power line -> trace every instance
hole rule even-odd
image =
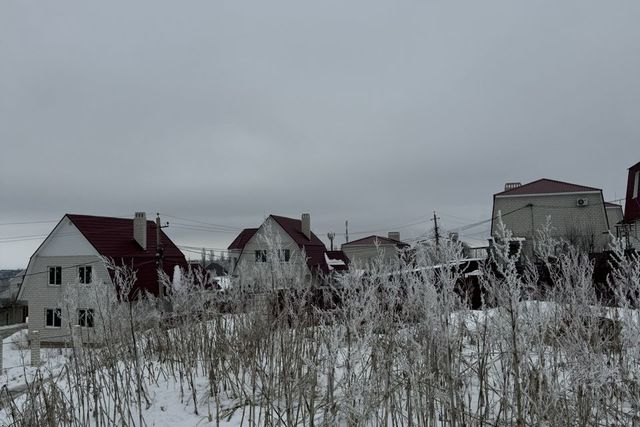
[[[215,233],[236,234],[240,232],[240,230],[237,231],[220,229],[212,229],[203,227],[177,224],[177,226],[174,222],[174,224],[170,224],[170,227],[181,229],[196,231],[201,231],[213,233]]]
[[[60,220],[43,220],[41,221],[32,221],[16,222],[12,222],[0,223],[0,226],[15,225],[35,224],[40,224],[57,222]]]
[[[167,217],[175,219],[194,223],[211,227],[236,231],[241,231],[242,228],[235,226],[231,226],[212,223],[197,220],[183,217],[179,217],[164,213],[161,212],[160,214]]]

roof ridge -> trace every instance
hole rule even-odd
[[[567,186],[576,187],[576,192],[577,191],[601,191],[601,189],[589,186],[582,185],[560,180],[548,178],[540,178],[535,180],[511,189],[502,191],[495,194],[496,196],[500,195],[523,194],[527,194],[527,193],[522,193],[522,190],[540,183],[545,182]],[[568,192],[566,191],[559,191],[562,192]],[[528,193],[531,194],[535,193]]]
[[[369,239],[374,238],[390,242],[396,244],[407,244],[404,242],[391,238],[383,236],[381,236],[373,234],[359,239],[344,243],[343,246],[351,244],[356,243]]]

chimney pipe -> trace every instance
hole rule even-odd
[[[133,237],[136,242],[140,245],[143,250],[147,250],[147,227],[146,212],[136,212],[134,216],[133,225]]]
[[[310,214],[308,213],[303,213],[301,218],[302,228],[302,233],[306,236],[308,240],[311,240],[310,219]]]
[[[521,186],[522,186],[521,182],[507,182],[504,187],[504,191],[507,191],[512,190]]]
[[[393,240],[400,241],[400,232],[388,232],[388,238]]]

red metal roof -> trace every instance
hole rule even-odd
[[[495,194],[495,196],[505,196],[526,195],[537,194],[586,192],[601,191],[601,190],[597,188],[573,184],[571,183],[543,178],[506,191]]]
[[[342,247],[353,245],[366,245],[375,246],[377,240],[377,243],[382,245],[385,244],[391,244],[395,245],[400,248],[409,246],[408,244],[397,240],[375,235],[371,235],[357,240],[352,241],[342,244]]]
[[[640,172],[640,162],[629,168],[628,175],[626,198],[624,217],[624,222],[632,222],[640,220],[640,195],[633,199],[633,195],[635,183],[635,177],[637,172]]]
[[[292,238],[298,245],[319,245],[326,249],[324,243],[311,231],[311,239],[308,239],[302,231],[302,221],[299,219],[290,218],[276,215],[270,215]]]
[[[131,295],[132,296],[144,290],[156,295],[158,294],[158,281],[156,263],[156,224],[152,221],[147,221],[147,245],[146,250],[141,248],[139,244],[133,239],[133,219],[128,219],[108,217],[83,215],[68,214],[66,215],[94,247],[100,255],[112,259],[116,264],[132,266],[137,272],[137,280]],[[160,229],[160,239],[163,250],[163,270],[171,278],[175,265],[187,268],[187,262],[183,254],[164,232]]]
[[[330,272],[323,254],[327,251],[323,242],[312,232],[309,240],[302,231],[302,220],[274,215],[270,215],[289,235],[296,243],[300,248],[304,250],[307,258],[307,264],[310,270],[326,274]]]
[[[241,231],[241,232],[233,241],[228,247],[228,250],[241,250],[246,244],[253,236],[258,230],[258,228],[248,228]]]

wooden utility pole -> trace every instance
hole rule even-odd
[[[438,219],[439,219],[436,215],[435,209],[433,212],[433,217],[432,221],[434,221],[434,234],[436,246],[437,248],[439,245],[440,239],[440,235],[438,223]]]
[[[159,269],[163,271],[163,259],[164,255],[161,240],[161,223],[159,213],[157,213],[156,222],[156,256],[158,270]],[[161,300],[164,298],[164,287],[162,283],[159,283],[158,295]]]

